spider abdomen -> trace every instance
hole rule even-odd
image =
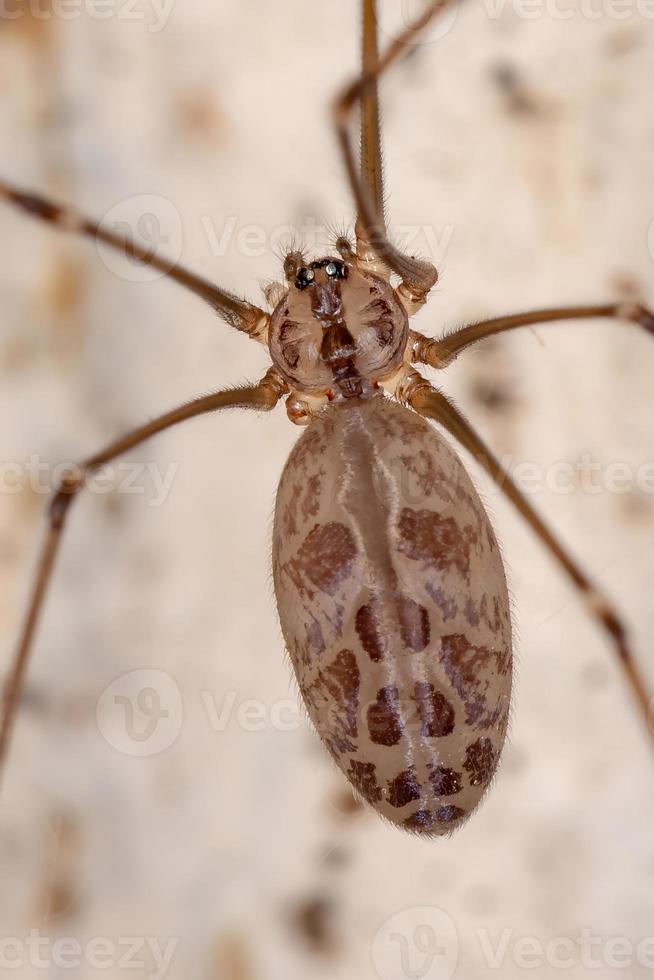
[[[480,499],[460,460],[440,435],[423,418],[380,395],[330,406],[312,422],[293,450],[284,471],[277,496],[273,548],[274,581],[282,629],[308,713],[325,745],[356,790],[391,822],[427,834],[445,834],[464,821],[480,801],[494,773],[506,734],[511,689],[512,661],[510,611],[504,569],[495,535]]]

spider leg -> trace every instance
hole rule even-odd
[[[113,459],[145,441],[152,436],[188,419],[225,408],[241,408],[259,411],[271,411],[288,388],[271,368],[257,385],[220,391],[196,399],[168,412],[112,443],[100,452],[84,460],[76,469],[75,476],[62,479],[49,504],[47,533],[38,563],[29,605],[2,698],[2,716],[0,720],[0,776],[6,759],[15,718],[20,699],[35,632],[61,541],[68,509],[83,485],[85,477]]]
[[[650,713],[654,704],[644,678],[631,653],[625,628],[612,604],[584,573],[536,512],[480,437],[451,401],[416,372],[412,371],[400,385],[396,393],[399,400],[412,407],[418,414],[437,421],[463,446],[473,455],[517,509],[562,568],[585,600],[589,612],[610,638],[614,651],[650,737],[654,740],[654,733]]]
[[[437,269],[430,263],[407,255],[392,245],[386,234],[381,196],[381,160],[376,83],[383,74],[407,49],[428,23],[450,4],[453,0],[437,0],[399,36],[390,45],[380,58],[373,63],[373,57],[376,52],[376,3],[372,0],[363,0],[364,52],[362,74],[349,84],[337,96],[332,105],[332,117],[346,172],[357,207],[357,235],[382,262],[402,279],[401,291],[415,310],[425,303],[427,294],[438,278]],[[361,174],[357,166],[350,128],[350,117],[357,102],[362,102],[362,145]]]
[[[0,198],[31,214],[64,230],[75,232],[110,245],[127,256],[156,269],[197,295],[207,303],[230,325],[254,339],[264,342],[268,323],[268,316],[262,309],[218,287],[194,273],[139,244],[130,237],[119,234],[101,226],[99,222],[80,214],[68,207],[51,201],[39,195],[23,191],[0,179]]]
[[[377,223],[385,234],[382,149],[379,100],[377,78],[372,78],[364,88],[361,95],[361,119],[360,154],[361,182],[366,189],[373,208]],[[362,65],[362,75],[369,75],[379,60],[377,7],[376,0],[363,0]],[[364,261],[373,261],[376,257],[366,238],[365,225],[359,216],[356,225],[357,255]]]
[[[613,318],[636,323],[654,335],[654,313],[632,301],[613,304],[546,309],[490,319],[466,326],[436,339],[428,338],[418,332],[411,331],[410,340],[413,362],[426,364],[437,369],[445,368],[453,362],[463,350],[491,336],[528,325],[554,323],[562,320],[579,319]]]

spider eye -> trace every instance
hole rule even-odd
[[[295,284],[298,289],[303,290],[305,289],[315,281],[315,274],[313,270],[309,268],[303,267],[298,271],[295,281]]]
[[[343,279],[347,277],[347,266],[343,262],[336,260],[330,260],[325,267],[325,271],[328,277],[332,279]]]

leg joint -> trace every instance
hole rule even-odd
[[[616,313],[618,317],[634,322],[642,327],[649,332],[654,334],[654,314],[644,306],[636,303],[625,303],[620,305],[616,309]]]
[[[593,612],[600,620],[615,642],[618,653],[621,659],[625,661],[630,659],[627,641],[627,632],[626,628],[612,607],[603,595],[594,589],[590,589],[587,593],[588,602]]]
[[[67,475],[60,480],[56,490],[50,501],[49,510],[49,515],[50,523],[52,528],[58,530],[62,527],[68,510],[73,500],[83,486],[83,474],[81,471],[74,474]]]

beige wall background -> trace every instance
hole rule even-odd
[[[142,469],[128,493],[125,469],[114,472],[116,488],[82,497],[74,511],[39,638],[3,792],[0,819],[0,940],[15,977],[154,977],[247,980],[527,977],[649,977],[654,969],[654,764],[607,643],[540,546],[473,466],[503,544],[514,597],[518,671],[512,735],[500,774],[482,810],[452,839],[427,842],[399,834],[359,807],[303,718],[279,634],[270,581],[269,547],[275,486],[297,433],[281,408],[270,418],[231,414],[189,422],[129,455]],[[278,276],[281,227],[350,223],[352,209],[327,119],[328,99],[357,63],[358,15],[354,3],[168,1],[4,1],[0,25],[0,174],[115,222],[128,222],[206,276],[258,300],[260,283]],[[396,230],[440,262],[442,281],[416,325],[430,335],[472,318],[546,305],[639,296],[653,303],[654,193],[654,12],[644,0],[469,1],[443,35],[418,46],[383,86],[389,216]],[[0,212],[1,663],[8,663],[35,558],[45,501],[34,474],[46,483],[55,462],[78,459],[126,429],[198,393],[261,375],[265,352],[221,324],[195,297],[164,281],[147,281],[130,265],[3,208]],[[653,340],[630,326],[598,322],[519,332],[464,357],[442,381],[518,476],[532,475],[533,501],[622,610],[643,668],[654,686],[652,583],[654,557]],[[421,3],[382,2],[388,33]],[[157,966],[153,948],[173,958]]]

